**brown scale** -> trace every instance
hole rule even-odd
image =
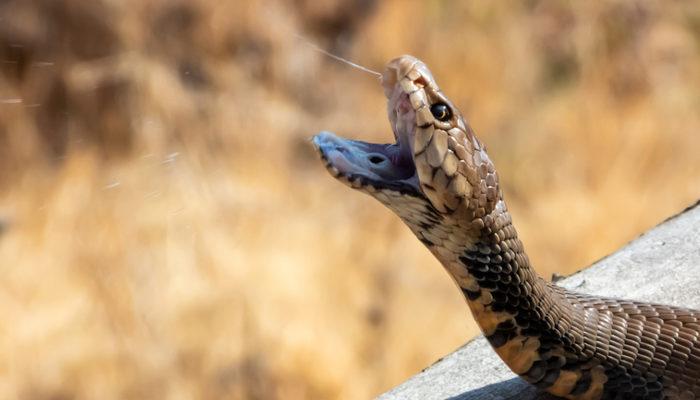
[[[381,80],[389,101],[390,120],[394,117],[391,96],[408,96],[415,115],[412,150],[421,192],[408,193],[344,176],[332,164],[327,166],[339,179],[376,197],[402,218],[417,236],[441,262],[462,291],[477,322],[496,352],[511,369],[527,381],[553,394],[572,399],[700,399],[700,311],[631,301],[601,298],[575,293],[547,283],[535,274],[520,242],[498,185],[498,175],[484,148],[459,112],[441,92],[424,63],[410,56],[404,56],[389,62]],[[431,106],[437,103],[446,104],[451,112],[449,119],[441,121],[431,113]]]

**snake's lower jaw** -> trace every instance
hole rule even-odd
[[[375,189],[387,189],[423,197],[412,158],[403,156],[400,147],[396,144],[377,144],[341,138],[331,132],[323,131],[313,137],[312,142],[331,174],[338,179],[357,189],[364,189],[371,193]]]

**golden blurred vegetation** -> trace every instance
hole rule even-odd
[[[410,52],[428,63],[446,93],[471,120],[496,161],[514,219],[534,263],[543,275],[570,273],[591,263],[700,197],[700,5],[687,1],[493,1],[253,0],[218,2],[212,0],[92,1],[13,0],[0,2],[0,399],[235,399],[368,398],[394,386],[477,333],[466,306],[439,265],[393,214],[373,200],[331,181],[311,150],[307,139],[322,128],[365,140],[390,141],[383,96],[376,79],[320,55],[294,35],[302,35],[337,54],[378,70],[394,56]]]

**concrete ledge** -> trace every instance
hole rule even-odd
[[[609,297],[631,299],[700,309],[700,201],[684,211],[652,229],[611,255],[561,281],[559,285],[577,291]],[[397,387],[379,397],[383,400],[398,399],[451,399],[455,400],[542,399],[552,399],[556,397],[541,393],[515,376],[500,360],[487,343],[484,337],[480,336]]]

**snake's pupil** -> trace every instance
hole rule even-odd
[[[443,122],[449,120],[451,117],[451,111],[447,105],[443,103],[436,103],[431,106],[431,112],[434,117],[438,120]]]

